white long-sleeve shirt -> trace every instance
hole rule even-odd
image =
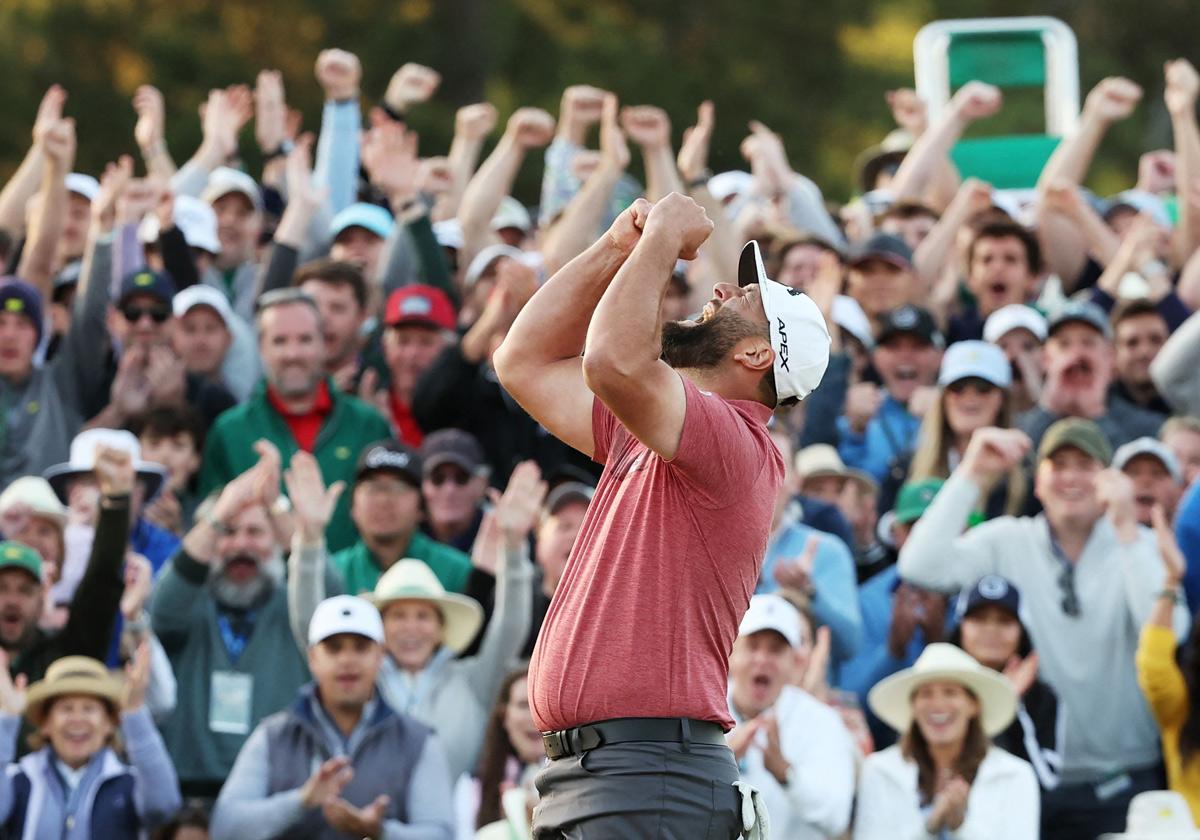
[[[1159,759],[1159,733],[1137,683],[1134,661],[1139,635],[1166,577],[1152,532],[1139,526],[1136,542],[1123,546],[1107,517],[1097,521],[1073,571],[1081,614],[1071,617],[1063,611],[1062,566],[1053,553],[1045,517],[999,517],[962,533],[970,513],[978,506],[979,486],[958,471],[951,476],[917,524],[899,555],[900,576],[924,587],[946,591],[970,586],[985,574],[998,574],[1014,582],[1021,592],[1023,617],[1040,660],[1040,676],[1055,690],[1067,712],[1063,783],[1097,782],[1116,772],[1151,765]],[[1174,614],[1177,633],[1185,633],[1189,624],[1187,610],[1181,605]]]
[[[781,751],[791,766],[786,785],[782,785],[763,765],[763,750],[766,745],[766,732],[759,731],[739,763],[742,779],[761,792],[772,827],[772,834],[791,840],[823,840],[840,836],[849,825],[855,785],[855,745],[838,713],[800,688],[787,685],[770,711],[778,719]],[[731,701],[730,708],[734,719],[741,722]]]
[[[927,816],[923,814],[919,799],[917,765],[903,757],[898,745],[867,757],[863,766],[858,795],[858,806],[853,836],[854,840],[938,840],[942,837],[952,840],[1036,840],[1039,835],[1040,795],[1036,775],[1028,763],[996,747],[990,748],[979,768],[970,789],[964,822],[957,830],[934,836],[926,830]]]

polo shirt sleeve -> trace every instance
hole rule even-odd
[[[602,464],[606,464],[608,455],[618,444],[618,437],[624,430],[618,419],[603,401],[593,396],[592,417],[593,453],[592,457],[595,462]]]
[[[759,485],[765,469],[772,468],[777,479],[783,475],[782,459],[764,424],[745,416],[729,402],[714,394],[702,391],[685,377],[681,377],[684,386],[686,405],[683,428],[675,457],[669,462],[674,474],[687,485],[698,503],[713,509],[726,507],[742,500]]]

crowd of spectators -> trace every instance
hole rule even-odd
[[[689,193],[716,224],[696,260],[676,264],[661,317],[679,321],[702,311],[714,282],[732,280],[742,243],[758,240],[775,279],[812,297],[831,328],[831,359],[823,382],[801,405],[777,411],[770,430],[787,466],[759,583],[729,661],[730,743],[744,779],[762,791],[775,837],[1079,838],[1200,817],[1200,643],[1189,615],[1200,602],[1200,247],[1200,74],[1182,58],[1163,68],[1174,148],[1147,151],[1121,193],[1099,197],[1081,186],[1106,131],[1135,112],[1144,92],[1129,79],[1105,78],[1088,93],[1077,129],[1059,142],[1033,191],[1009,192],[958,174],[948,153],[971,124],[1004,108],[1002,92],[979,81],[962,86],[935,120],[911,89],[886,94],[898,129],[858,159],[859,197],[838,207],[789,162],[784,138],[753,121],[741,148],[745,170],[709,171],[716,107],[704,101],[676,151],[667,112],[585,85],[565,89],[558,114],[521,106],[501,125],[493,104],[461,106],[446,155],[424,148],[405,118],[438,92],[437,71],[406,63],[366,113],[358,58],[330,48],[314,64],[325,98],[317,136],[301,132],[278,71],[209,94],[201,110],[203,143],[179,166],[165,139],[163,92],[138,88],[132,142],[101,173],[74,172],[77,132],[65,89],[50,87],[34,116],[30,150],[0,191],[0,713],[0,822],[11,836],[212,838],[528,838],[544,746],[530,714],[524,667],[588,509],[600,467],[543,430],[498,383],[491,358],[538,285],[581,253],[634,198]],[[518,172],[530,156],[545,166],[540,196],[512,196]],[[265,165],[248,173],[241,157],[249,124]],[[645,185],[628,172],[639,153]]]

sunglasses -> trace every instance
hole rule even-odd
[[[954,382],[947,386],[946,390],[957,395],[961,394],[968,390],[972,391],[978,395],[986,395],[997,389],[997,386],[985,380],[978,378],[966,378]]]
[[[123,316],[130,324],[135,324],[144,316],[148,316],[157,324],[163,324],[171,315],[171,309],[165,306],[141,306],[133,304],[127,304],[119,308]]]
[[[460,487],[465,486],[471,480],[472,476],[467,472],[460,470],[452,470],[446,471],[436,472],[426,477],[426,480],[430,482],[434,487],[440,487],[448,481]]]
[[[1081,607],[1075,585],[1075,567],[1069,563],[1062,563],[1058,583],[1062,595],[1061,606],[1063,613],[1070,617],[1078,617],[1081,613]]]

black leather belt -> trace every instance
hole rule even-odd
[[[712,722],[678,718],[622,718],[598,722],[564,730],[542,733],[547,756],[552,760],[583,753],[603,745],[643,741],[682,743],[686,746],[691,743],[722,745],[726,743],[723,728]]]

